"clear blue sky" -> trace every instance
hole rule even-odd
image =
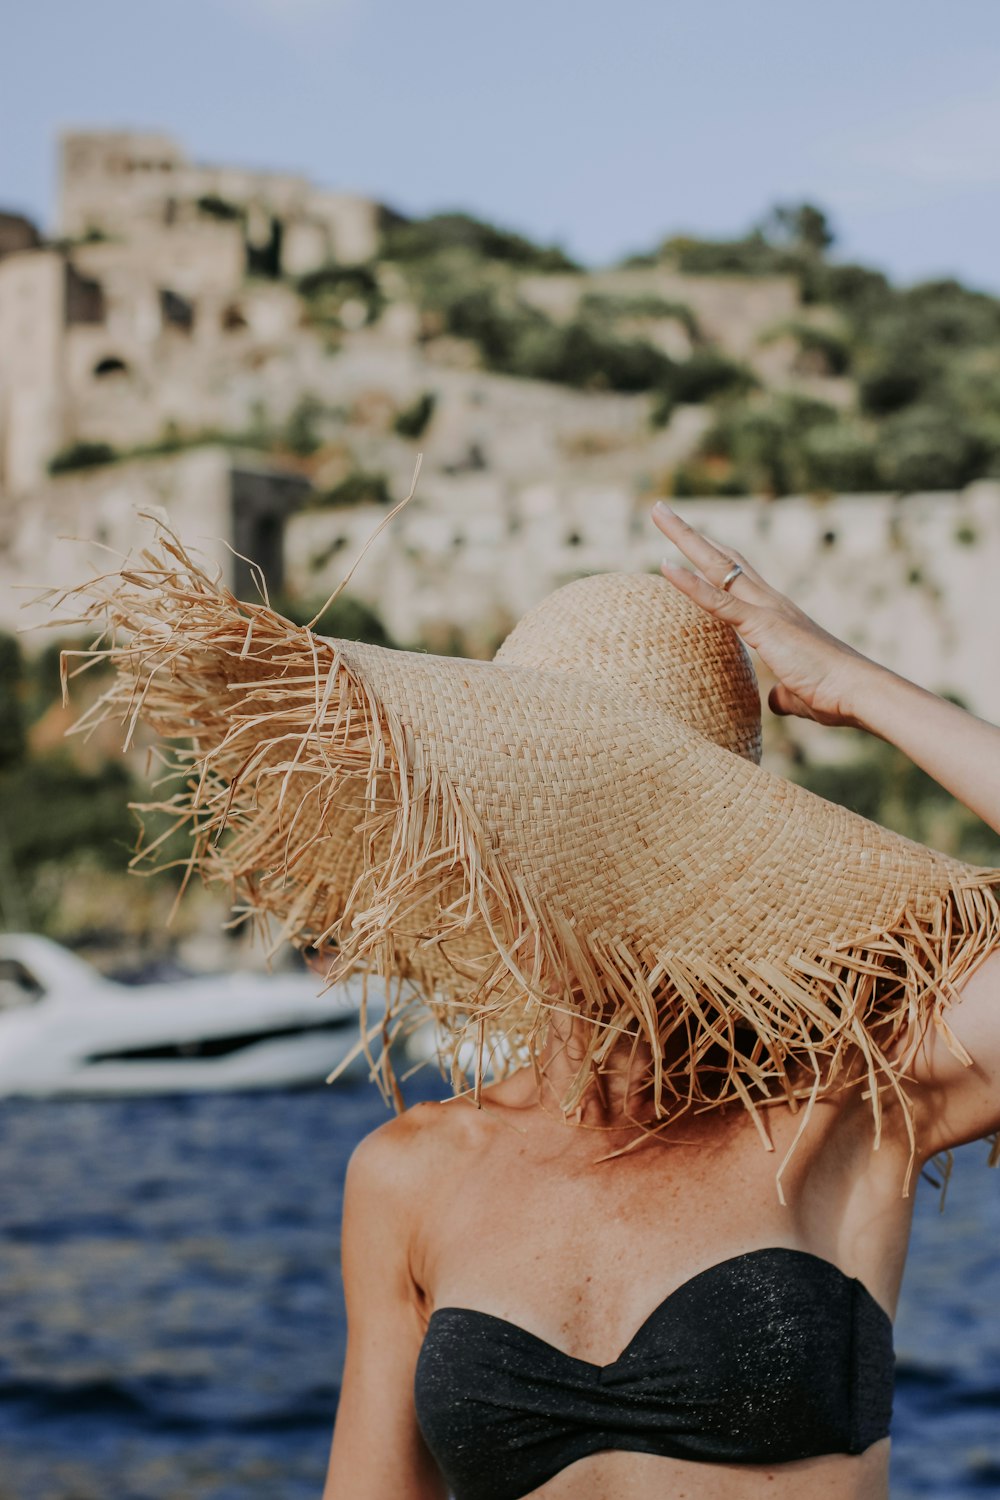
[[[325,183],[371,193],[408,212],[461,207],[564,246],[588,263],[649,246],[669,231],[738,233],[775,201],[809,197],[828,209],[840,236],[839,253],[881,266],[903,281],[948,274],[1000,292],[1000,4],[992,0],[848,0],[820,5],[797,0],[505,0],[90,0],[30,0],[7,11],[0,76],[0,203],[51,222],[55,131],[64,125],[166,128],[198,158],[297,170]]]

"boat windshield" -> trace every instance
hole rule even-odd
[[[44,987],[32,972],[20,961],[9,958],[0,958],[0,1013],[22,1007],[40,1000],[45,992]]]

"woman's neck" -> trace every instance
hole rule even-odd
[[[598,1128],[635,1133],[637,1126],[649,1127],[658,1123],[652,1084],[652,1053],[647,1042],[633,1036],[622,1036],[591,1073],[577,1104],[565,1117],[572,1122]],[[595,1040],[594,1027],[580,1018],[557,1015],[551,1019],[547,1038],[539,1058],[543,1093],[560,1103],[570,1094]]]

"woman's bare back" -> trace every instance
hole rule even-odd
[[[514,1324],[574,1358],[602,1366],[616,1361],[651,1312],[694,1275],[749,1251],[775,1246],[808,1251],[860,1280],[890,1316],[895,1312],[912,1207],[901,1191],[910,1147],[889,1130],[881,1151],[873,1154],[870,1106],[856,1092],[815,1108],[783,1176],[786,1205],[780,1203],[774,1176],[803,1118],[780,1105],[767,1113],[774,1150],[769,1153],[743,1110],[682,1119],[658,1140],[603,1162],[593,1161],[610,1147],[606,1133],[564,1122],[539,1106],[534,1077],[526,1070],[484,1091],[482,1110],[464,1098],[420,1107],[384,1129],[405,1132],[420,1201],[410,1258],[424,1326],[436,1307],[472,1308]],[[593,1454],[570,1465],[534,1493],[548,1500],[614,1500],[735,1496],[813,1494],[844,1500],[885,1495],[889,1442],[880,1441],[859,1457],[836,1455],[803,1463],[733,1468],[620,1451]]]
[[[441,1306],[478,1310],[516,1325],[561,1352],[601,1366],[617,1358],[650,1313],[697,1273],[766,1246],[803,1250],[857,1279],[889,1316],[896,1310],[913,1202],[902,1193],[913,1151],[902,1108],[885,1098],[880,1148],[874,1150],[872,1103],[859,1085],[815,1105],[808,1120],[779,1104],[765,1111],[773,1151],[765,1150],[754,1124],[742,1108],[683,1118],[656,1140],[603,1162],[594,1159],[624,1144],[624,1137],[564,1121],[527,1068],[484,1090],[482,1110],[465,1098],[414,1107],[373,1132],[356,1149],[347,1174],[342,1251],[349,1337],[325,1500],[349,1500],[392,1493],[395,1500],[447,1500],[447,1488],[417,1422],[413,1380],[430,1317]],[[529,1492],[535,1500],[712,1500],[788,1500],[805,1492],[833,1500],[883,1500],[888,1492],[888,1441],[883,1438],[861,1453],[755,1467],[686,1462],[642,1452],[604,1451],[580,1458]],[[962,987],[960,1002],[948,1010],[949,1033],[977,1059],[974,1067],[957,1061],[943,1027],[931,1028],[909,1067],[919,1160],[1000,1128],[1000,949]],[[776,1173],[786,1157],[783,1206],[776,1190]]]

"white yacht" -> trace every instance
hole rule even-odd
[[[36,935],[0,933],[0,1097],[163,1093],[280,1088],[321,1082],[359,1043],[360,978],[318,994],[322,981],[311,973],[263,975],[241,973],[132,985],[106,979],[80,958],[49,939]],[[376,984],[369,982],[368,1021],[377,1025],[385,1008]],[[368,1065],[360,1050],[342,1076],[364,1076]]]

